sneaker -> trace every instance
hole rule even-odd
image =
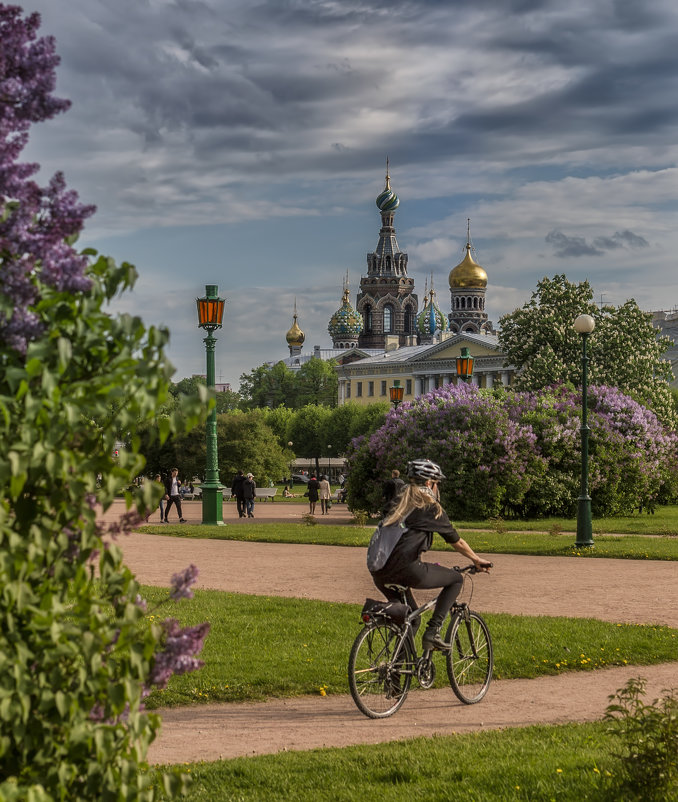
[[[422,648],[426,650],[448,651],[452,647],[442,639],[438,631],[427,630],[422,637]]]
[[[163,522],[165,523],[169,523],[168,519],[166,517]]]
[[[180,523],[185,523],[187,519],[181,518],[179,520]]]

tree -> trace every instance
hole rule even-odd
[[[518,369],[514,387],[520,390],[535,390],[562,383],[581,384],[581,336],[574,331],[573,322],[581,314],[590,314],[597,325],[587,342],[590,384],[614,386],[654,410],[663,421],[673,424],[677,422],[667,382],[673,379],[670,363],[661,357],[672,342],[667,338],[658,336],[651,322],[651,314],[641,311],[633,298],[618,307],[609,305],[598,307],[593,301],[593,291],[588,281],[573,284],[562,274],[551,279],[543,278],[527,304],[500,319],[499,342],[506,356],[507,362]]]
[[[93,207],[82,206],[59,174],[43,189],[30,179],[38,166],[16,163],[31,125],[68,108],[68,102],[52,98],[57,60],[52,39],[37,39],[39,15],[22,18],[21,9],[0,4],[0,362],[0,789],[1,799],[153,800],[157,797],[144,755],[160,724],[157,716],[144,712],[142,700],[152,686],[164,687],[172,672],[195,670],[208,625],[180,629],[176,621],[149,623],[138,583],[124,564],[115,536],[127,532],[141,519],[135,510],[108,528],[97,522],[97,505],[106,509],[144,464],[133,429],[139,420],[152,420],[168,396],[169,364],[164,353],[168,331],[145,327],[137,317],[109,315],[104,309],[116,295],[134,285],[135,268],[89,252],[77,253],[72,245]],[[188,401],[176,418],[168,417],[159,429],[161,438],[174,426],[195,424],[200,409]],[[193,568],[172,579],[174,599],[187,595],[197,572]],[[128,506],[136,500],[142,510],[155,508],[159,494],[149,483],[138,500],[127,495]],[[132,432],[129,450],[111,459],[118,432]]]
[[[319,473],[319,458],[327,455],[327,446],[329,442],[327,436],[330,411],[328,407],[309,405],[295,412],[289,428],[289,439],[294,443],[293,449],[296,454],[302,457],[315,460],[316,468],[316,474]]]
[[[336,406],[338,393],[338,379],[333,360],[326,361],[313,357],[302,365],[296,376],[297,394],[297,406],[303,406],[308,404],[323,405],[331,407]]]
[[[313,357],[302,365],[298,371],[292,371],[281,361],[273,365],[263,365],[240,377],[240,392],[244,405],[250,408],[274,408],[280,406],[297,409],[309,404],[336,405],[338,381],[333,361],[326,361]]]

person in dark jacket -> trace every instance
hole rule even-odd
[[[235,497],[239,517],[242,518],[246,517],[244,496],[243,493],[243,484],[246,478],[242,470],[239,470],[233,480],[231,488],[231,495]]]
[[[178,516],[181,523],[185,522],[182,511],[181,498],[180,492],[181,482],[178,478],[178,468],[173,468],[170,477],[165,479],[165,489],[167,502],[164,515],[164,522],[168,524],[168,514],[173,504],[176,505]]]
[[[407,528],[394,548],[384,567],[372,574],[373,582],[389,601],[400,601],[399,594],[387,585],[394,584],[408,586],[407,601],[413,611],[418,606],[410,588],[441,588],[433,613],[422,638],[422,647],[426,650],[447,650],[448,646],[439,634],[443,622],[462,587],[462,575],[453,568],[421,561],[421,555],[431,547],[434,532],[438,533],[459,552],[471,560],[479,570],[489,572],[492,563],[478,556],[460,536],[443,509],[434,496],[434,485],[445,478],[439,466],[428,459],[418,459],[408,463],[407,472],[409,483],[399,495],[395,507],[384,520],[385,526],[402,520]]]
[[[308,482],[307,489],[309,504],[309,514],[314,515],[316,504],[319,497],[319,483],[314,474]]]
[[[248,472],[242,484],[242,492],[247,515],[247,517],[254,518],[254,505],[256,485],[252,474]]]
[[[405,486],[405,482],[401,479],[399,470],[395,469],[391,473],[391,478],[385,481],[382,488],[383,498],[383,514],[387,515],[394,506],[394,502]]]

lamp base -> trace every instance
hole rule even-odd
[[[218,483],[206,483],[202,485],[202,525],[208,525],[219,526],[224,525],[223,516],[223,495],[222,491],[223,487]]]
[[[588,496],[580,496],[578,500],[577,525],[577,535],[575,543],[576,547],[594,547],[592,528],[591,498]]]

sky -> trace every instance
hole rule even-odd
[[[118,300],[114,309],[140,315],[147,324],[167,326],[172,331],[168,354],[176,369],[174,380],[205,371],[205,354],[194,303],[208,284],[217,284],[227,306],[216,349],[216,379],[239,387],[239,377],[266,361],[289,356],[285,338],[296,302],[307,353],[316,345],[332,347],[326,324],[341,302],[342,284],[348,270],[353,305],[368,253],[377,246],[380,218],[374,200],[383,188],[387,155],[392,187],[401,200],[394,224],[420,299],[432,273],[441,310],[450,312],[448,273],[463,258],[468,218],[476,259],[488,273],[486,308],[493,322],[529,300],[540,278],[565,273],[570,281],[590,280],[597,301],[617,305],[632,297],[649,312],[678,306],[678,4],[669,0],[373,0],[23,0],[23,10],[42,14],[41,34],[55,36],[59,56],[56,95],[72,100],[71,110],[33,128],[23,159],[41,163],[40,183],[60,169],[83,202],[97,204],[79,243],[136,266],[140,276],[134,291]]]

